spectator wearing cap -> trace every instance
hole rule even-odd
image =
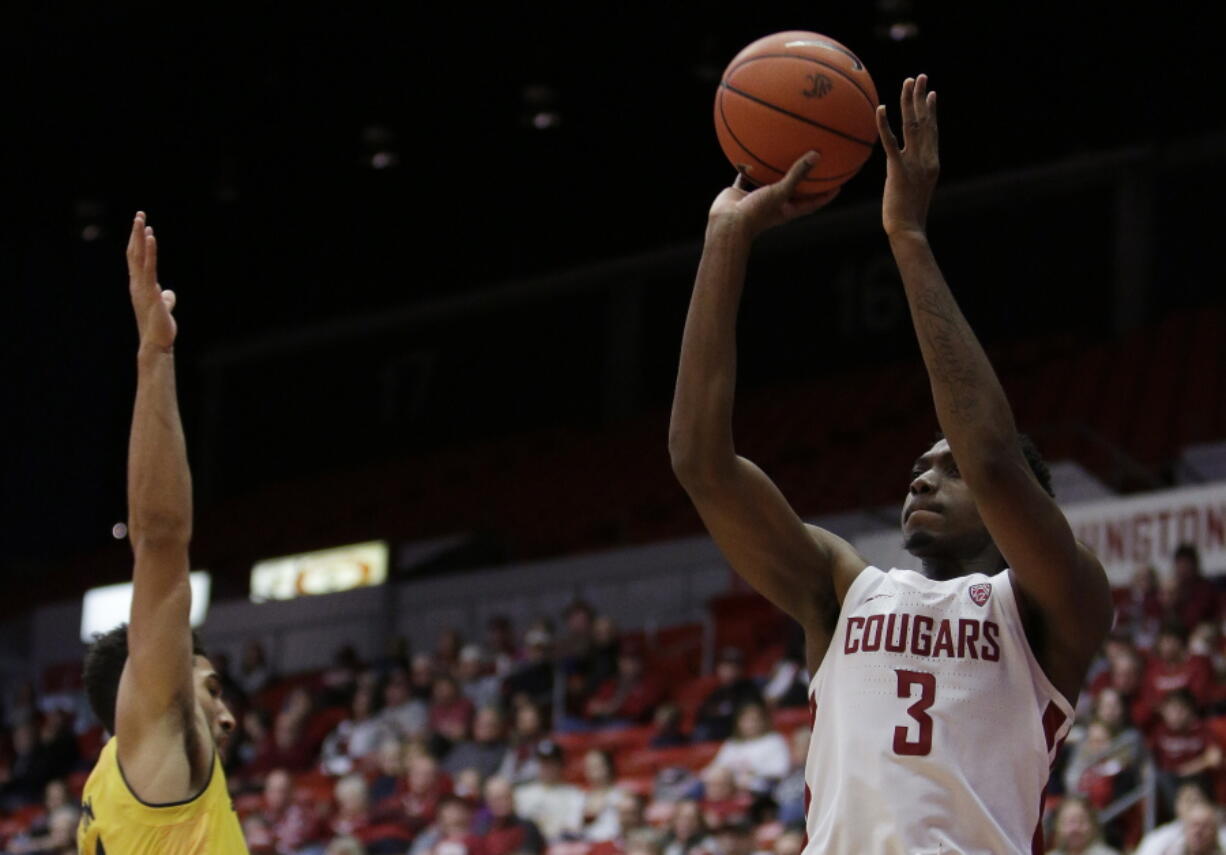
[[[495,776],[487,780],[484,788],[485,808],[476,818],[475,829],[483,838],[487,855],[514,855],[519,852],[525,855],[538,855],[545,850],[545,842],[535,823],[518,815],[515,810],[514,789],[506,778]]]
[[[478,710],[497,704],[501,698],[501,680],[490,671],[486,655],[480,645],[468,644],[461,650],[457,667],[456,674],[462,692]]]
[[[483,780],[497,773],[504,761],[508,752],[503,716],[497,707],[490,706],[479,709],[474,718],[472,739],[463,741],[453,747],[443,761],[443,767],[449,773],[454,775],[465,769],[476,769]]]
[[[745,675],[744,654],[739,648],[729,647],[721,651],[716,668],[717,686],[704,700],[697,712],[694,730],[694,741],[721,741],[728,738],[734,727],[736,711],[745,704],[750,702],[763,703],[761,693],[754,681]]]
[[[738,788],[753,792],[765,792],[786,775],[791,764],[787,742],[782,735],[772,730],[763,704],[748,702],[738,710],[733,734],[721,747],[711,765],[729,769],[735,776]]]
[[[415,838],[408,855],[487,855],[485,841],[472,830],[472,807],[464,800],[455,796],[446,796],[439,802],[436,821]]]
[[[503,686],[504,694],[511,698],[522,697],[539,706],[551,704],[554,681],[554,664],[552,656],[552,636],[542,624],[529,629],[524,638],[524,659],[504,681]]]
[[[616,675],[601,684],[587,703],[586,714],[589,719],[602,726],[628,725],[646,722],[652,715],[663,693],[659,685],[645,669],[641,646],[627,642],[621,646]]]
[[[547,841],[554,842],[562,839],[564,835],[579,835],[583,827],[584,792],[578,788],[563,781],[563,753],[561,747],[551,740],[542,740],[537,746],[538,777],[534,782],[523,784],[516,788],[514,797],[516,813],[536,823]]]
[[[535,780],[538,773],[538,760],[536,750],[539,742],[548,738],[541,711],[535,704],[525,702],[516,707],[510,750],[505,755],[499,774],[517,784]]]

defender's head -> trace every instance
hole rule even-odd
[[[83,679],[91,707],[108,732],[116,733],[116,706],[120,682],[128,657],[128,624],[122,624],[107,632],[96,635],[86,654]],[[220,678],[210,662],[198,636],[193,631],[193,684],[196,703],[203,713],[217,748],[223,749],[235,724],[233,716],[221,697],[222,692]]]
[[[940,438],[916,460],[911,473],[911,483],[903,507],[901,520],[905,548],[918,558],[954,561],[965,560],[981,554],[993,543],[969,490],[962,479],[948,442],[944,437]],[[1053,495],[1050,474],[1044,461],[1029,437],[1018,434],[1019,448],[1040,485],[1049,495]]]

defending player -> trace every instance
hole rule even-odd
[[[190,601],[188,546],[192,527],[191,480],[176,397],[173,351],[176,328],[172,313],[176,297],[157,283],[157,242],[142,213],[136,214],[127,250],[130,293],[140,335],[137,391],[130,439],[128,476],[130,537],[134,552],[134,591],[129,624],[98,637],[86,655],[85,681],[92,708],[112,735],[84,787],[77,850],[84,855],[241,855],[247,853],[218,754],[235,722],[222,700],[219,678],[196,642],[189,623]]]
[[[873,568],[841,537],[802,522],[764,472],[736,454],[730,429],[735,377],[735,323],[751,241],[763,230],[821,207],[833,194],[800,203],[789,199],[815,155],[807,155],[777,184],[747,192],[741,179],[714,200],[685,330],[670,431],[670,450],[675,471],[732,567],[805,628],[815,723],[806,769],[808,853],[827,855],[878,853],[1022,853],[1041,850],[1041,800],[1051,758],[1067,730],[1086,668],[1112,620],[1109,586],[1099,562],[1077,542],[1050,493],[1045,465],[1017,433],[1006,397],[983,351],[952,298],[927,242],[926,218],[938,171],[936,101],[923,75],[902,88],[903,146],[900,150],[881,106],[877,120],[888,163],[882,220],[900,271],[945,437],[917,458],[901,518],[905,545],[921,562],[922,571]]]

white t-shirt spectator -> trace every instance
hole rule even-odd
[[[515,811],[520,817],[534,821],[547,841],[556,842],[566,833],[579,834],[583,828],[584,792],[575,786],[563,783],[549,785],[539,782],[532,782],[517,787],[514,795]]]
[[[735,776],[739,788],[755,791],[763,791],[787,775],[790,769],[790,760],[787,742],[781,734],[770,732],[758,737],[744,740],[730,739],[724,743],[710,765],[730,769]]]

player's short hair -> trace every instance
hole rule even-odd
[[[90,705],[95,715],[109,733],[114,734],[117,698],[120,681],[128,656],[128,626],[125,622],[107,632],[95,634],[84,660],[83,680]],[[197,634],[193,630],[192,635],[193,655],[208,656]]]
[[[1050,470],[1037,446],[1031,437],[1024,433],[1018,432],[1017,436],[1019,448],[1037,481],[1048,495],[1054,497]],[[938,432],[934,443],[946,438],[943,432]]]

